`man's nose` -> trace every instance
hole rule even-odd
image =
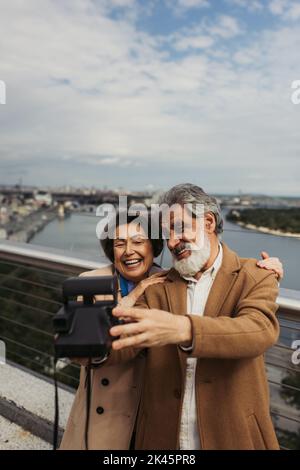
[[[171,236],[167,242],[168,248],[172,251],[180,242],[181,241],[177,238],[173,236]]]

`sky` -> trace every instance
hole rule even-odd
[[[70,185],[80,187],[143,189],[166,189],[177,183],[192,182],[213,193],[260,193],[274,195],[300,196],[300,106],[292,102],[292,83],[300,78],[300,0],[0,0],[0,80],[6,84],[6,104],[0,104],[0,184],[24,184],[44,186]]]

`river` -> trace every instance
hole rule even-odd
[[[252,257],[259,258],[262,250],[267,251],[270,255],[279,257],[284,265],[285,273],[284,279],[281,283],[281,287],[300,290],[300,239],[279,236],[261,233],[255,231],[242,228],[225,220],[224,232],[222,237],[225,242],[242,257]],[[103,252],[101,250],[99,242],[96,237],[96,226],[99,220],[95,215],[71,213],[71,215],[62,220],[56,219],[48,224],[41,232],[37,233],[30,243],[46,247],[58,248],[76,255],[87,255],[95,261],[104,262]],[[163,254],[162,264],[167,267],[170,266],[171,259],[166,247]]]

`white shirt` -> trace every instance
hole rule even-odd
[[[197,358],[187,358],[186,379],[181,418],[179,444],[181,450],[195,450],[200,449],[200,442],[197,419],[197,411],[195,387],[195,374],[197,362]],[[187,292],[187,313],[195,315],[203,315],[208,296],[216,275],[222,263],[223,253],[222,245],[219,243],[219,251],[214,263],[210,268],[203,272],[198,282],[195,278],[184,278],[188,281]],[[193,348],[181,348],[187,351]]]

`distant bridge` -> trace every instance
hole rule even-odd
[[[76,202],[82,205],[86,204],[97,205],[104,203],[117,204],[119,201],[119,194],[109,190],[105,191],[100,190],[92,193],[86,193],[79,191],[73,191],[41,190],[35,187],[5,186],[0,186],[0,194],[7,196],[22,196],[25,198],[33,198],[36,192],[52,194],[51,195],[54,201],[61,202],[71,201]],[[129,203],[136,202],[141,202],[152,196],[148,193],[130,193],[126,195]]]

